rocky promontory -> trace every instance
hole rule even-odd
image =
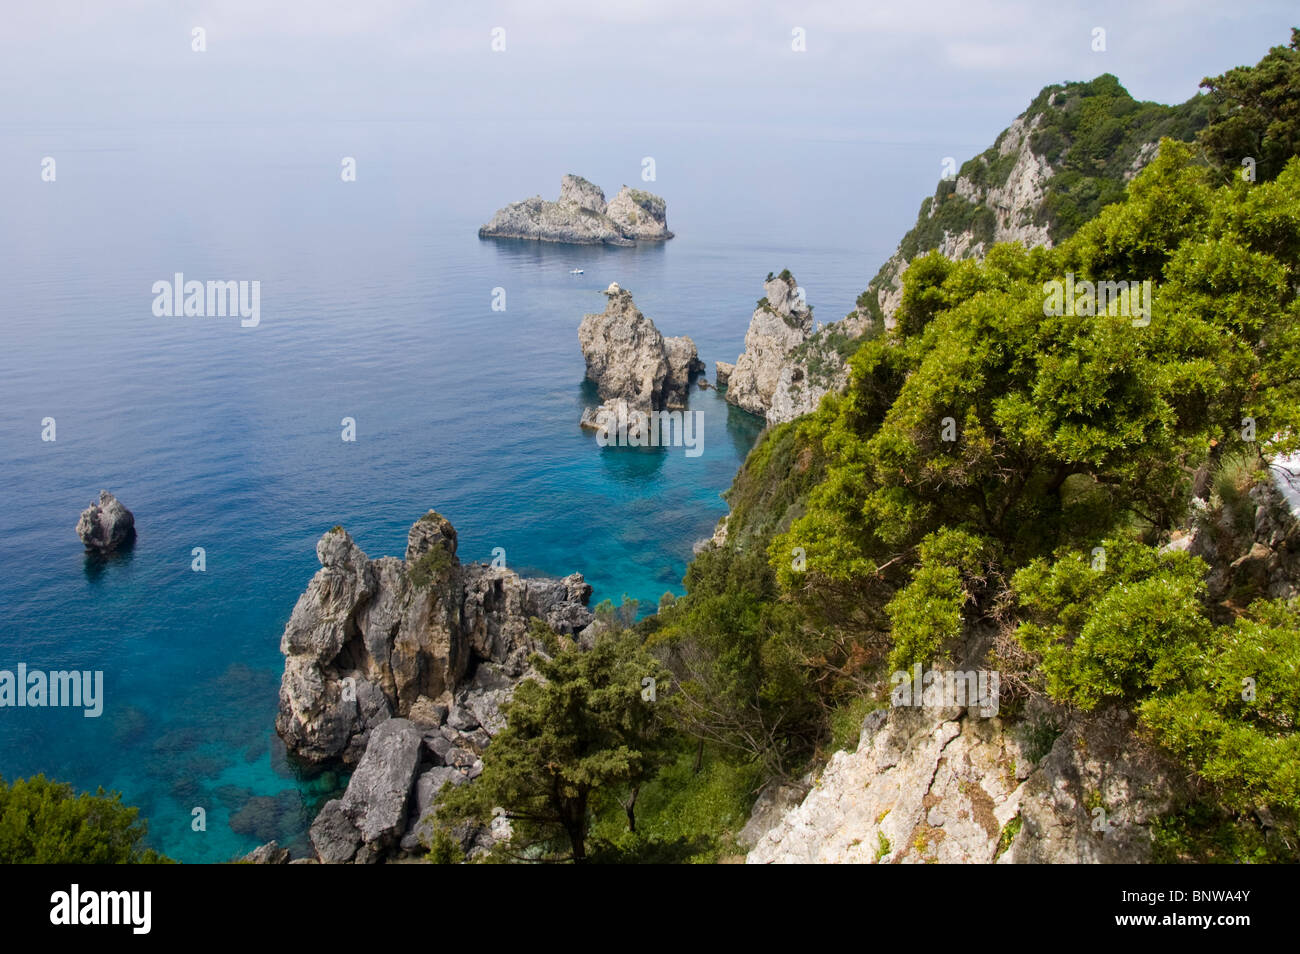
[[[718,387],[726,386],[726,401],[765,418],[769,424],[783,423],[815,409],[826,392],[842,388],[847,382],[848,371],[842,351],[866,331],[866,321],[855,314],[814,331],[813,313],[791,273],[787,269],[777,276],[769,275],[764,284],[764,294],[752,316],[745,340],[745,350],[733,365],[717,362]]]
[[[296,604],[281,641],[285,661],[276,726],[290,753],[309,762],[356,764],[344,797],[325,804],[311,828],[312,842],[321,861],[378,861],[421,845],[421,821],[444,784],[464,784],[482,771],[481,753],[504,724],[501,709],[518,683],[532,674],[529,657],[544,648],[529,635],[530,622],[538,618],[555,632],[573,635],[590,626],[594,617],[587,607],[592,588],[576,573],[562,579],[523,578],[509,569],[458,562],[456,529],[432,510],[410,528],[405,558],[369,558],[340,526],[323,535],[316,546],[321,566]],[[495,836],[490,829],[462,833],[465,848],[484,847]]]
[[[596,385],[603,406],[585,411],[581,423],[587,427],[597,427],[601,410],[627,418],[628,414],[686,407],[691,381],[706,370],[692,339],[684,336],[664,338],[653,321],[637,308],[629,291],[614,283],[604,293],[608,299],[604,313],[585,315],[579,327],[578,336],[586,367],[586,377]]]
[[[508,205],[497,212],[489,223],[479,229],[480,238],[515,238],[568,244],[629,246],[641,241],[664,241],[673,237],[666,224],[666,204],[661,197],[624,185],[615,197],[607,203],[602,189],[582,177],[569,174],[562,178],[560,195],[557,201],[549,201],[537,196]]]
[[[81,513],[76,528],[76,532],[88,551],[106,554],[130,544],[135,538],[134,518],[132,513],[121,504],[114,495],[106,490],[101,490],[98,502],[92,504]]]

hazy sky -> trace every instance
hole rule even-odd
[[[1269,46],[1287,42],[1292,21],[1300,21],[1294,2],[1143,2],[1091,3],[970,0],[853,3],[734,0],[523,0],[512,2],[385,0],[216,0],[207,3],[179,0],[6,0],[0,42],[0,122],[24,128],[49,124],[360,120],[511,123],[523,118],[617,124],[699,124],[769,128],[773,137],[830,135],[893,142],[970,142],[971,154],[990,142],[1044,84],[1112,72],[1141,100],[1182,101],[1194,93],[1202,76],[1259,59]],[[193,27],[206,30],[206,53],[191,51]],[[1093,27],[1106,29],[1106,52],[1091,50]],[[505,28],[505,52],[491,51],[493,27]],[[792,29],[805,30],[807,52],[792,51]]]

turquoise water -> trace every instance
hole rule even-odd
[[[900,228],[878,229],[861,170],[906,164],[906,157],[850,143],[776,143],[707,131],[657,141],[659,182],[639,183],[642,130],[541,133],[515,127],[343,123],[322,127],[214,127],[181,123],[163,128],[9,128],[0,160],[0,203],[6,211],[0,258],[4,337],[0,363],[0,474],[7,504],[0,509],[0,668],[104,670],[103,717],[50,709],[0,709],[0,773],[9,778],[42,772],[80,787],[118,789],[150,819],[152,844],[182,861],[222,861],[274,837],[299,846],[317,804],[344,780],[330,773],[308,778],[287,763],[273,731],[281,660],[277,642],[296,599],[316,569],[315,540],[341,523],[370,555],[402,554],[408,525],[433,506],[457,526],[462,560],[488,560],[497,546],[522,573],[585,573],[598,600],[626,595],[650,603],[679,586],[694,543],[727,511],[722,497],[761,424],[704,390],[690,400],[704,416],[704,455],[688,459],[681,449],[602,449],[576,425],[588,392],[575,331],[583,313],[604,308],[600,290],[617,280],[667,335],[691,334],[712,374],[713,360],[735,361],[765,273],[791,267],[823,321],[842,317],[884,256]],[[617,250],[478,240],[476,230],[500,204],[540,191],[552,198],[563,171],[585,173],[612,195],[625,180],[664,194],[676,239],[666,245]],[[151,285],[180,271],[189,278],[261,281],[261,325],[242,329],[235,318],[155,318]],[[131,553],[106,562],[86,558],[73,530],[78,514],[105,487],[135,513],[139,538]],[[343,184],[337,172],[343,155],[358,157],[358,182]],[[57,156],[57,182],[40,182],[39,157]],[[356,419],[356,443],[340,440],[342,418]],[[57,441],[40,440],[44,417],[56,418]],[[206,549],[206,572],[191,571],[192,548]],[[506,289],[507,311],[490,310],[495,287]],[[194,808],[206,811],[206,831],[193,831]]]

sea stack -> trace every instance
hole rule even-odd
[[[705,370],[692,339],[684,336],[664,338],[653,321],[637,308],[629,291],[613,282],[604,293],[609,298],[604,313],[585,315],[577,332],[586,367],[586,377],[596,385],[605,410],[615,414],[621,405],[625,413],[685,408],[690,382]],[[582,426],[597,427],[598,411],[588,410],[583,416]]]
[[[134,515],[122,505],[113,494],[101,489],[98,503],[93,503],[81,513],[75,530],[88,551],[106,554],[130,544],[135,539]]]

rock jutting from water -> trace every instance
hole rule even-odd
[[[613,282],[604,293],[609,300],[603,313],[585,315],[579,327],[578,336],[586,367],[586,378],[596,384],[602,407],[584,411],[580,424],[585,427],[599,428],[602,412],[625,420],[631,415],[685,408],[691,382],[706,370],[692,339],[685,336],[664,338],[652,321],[637,308],[629,291]]]
[[[76,532],[88,551],[107,554],[132,543],[135,538],[134,515],[122,505],[113,494],[101,489],[98,502],[92,504],[81,513],[76,528]]]
[[[479,229],[479,238],[515,238],[567,244],[631,246],[640,241],[665,241],[674,237],[666,226],[666,204],[661,197],[624,185],[615,197],[607,203],[602,189],[582,177],[569,174],[562,178],[560,197],[557,201],[548,201],[539,196],[512,203],[497,211],[490,222]]]
[[[285,656],[276,727],[289,752],[311,763],[343,762],[357,766],[343,797],[327,802],[310,828],[317,857],[324,862],[375,862],[421,848],[429,834],[425,817],[443,786],[465,784],[482,772],[481,754],[506,723],[501,710],[520,681],[534,674],[529,657],[545,648],[529,631],[536,619],[555,632],[579,637],[595,620],[587,605],[592,589],[577,572],[562,579],[525,578],[505,568],[459,562],[455,527],[431,510],[410,528],[405,558],[369,558],[340,526],[323,535],[316,546],[321,567],[300,597],[282,636],[281,649]],[[467,851],[480,853],[509,832],[500,818],[491,825],[455,833]]]

